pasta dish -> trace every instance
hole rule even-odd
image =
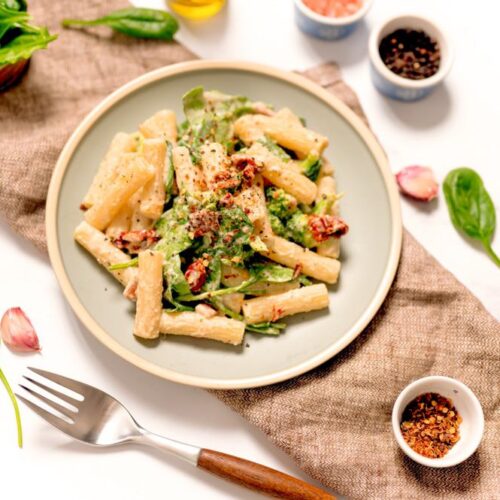
[[[162,109],[139,125],[137,133],[120,132],[115,135],[81,204],[85,218],[74,231],[74,238],[83,247],[124,286],[124,296],[137,304],[133,335],[147,339],[157,338],[160,334],[183,335],[211,339],[235,345],[241,345],[245,332],[278,336],[286,326],[281,319],[289,315],[327,308],[329,304],[328,284],[336,283],[340,272],[339,239],[348,232],[348,226],[339,215],[339,202],[333,168],[323,154],[329,142],[326,137],[308,128],[304,120],[287,108],[276,110],[268,104],[197,87],[183,95],[185,120],[178,125],[174,111]]]

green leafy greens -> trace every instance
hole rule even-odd
[[[199,149],[206,141],[222,143],[230,153],[237,146],[237,142],[232,136],[232,124],[235,119],[244,114],[253,112],[252,104],[246,97],[226,95],[216,91],[204,91],[203,87],[194,87],[183,96],[183,106],[186,119],[179,127],[180,145],[189,147],[194,162],[198,163],[200,159]]]
[[[492,249],[491,242],[495,229],[496,221],[495,207],[486,189],[480,176],[471,168],[461,167],[449,172],[443,184],[443,190],[451,219],[457,230],[461,230],[470,237],[480,241],[488,254],[495,264],[500,267],[500,259]]]
[[[131,37],[157,39],[171,41],[179,26],[178,22],[170,13],[161,10],[142,8],[135,8],[131,7],[115,11],[97,19],[91,20],[65,19],[61,23],[63,27],[78,26],[92,26],[105,25],[116,31]]]
[[[50,42],[56,39],[58,35],[50,35],[47,29],[43,27],[38,27],[31,24],[31,17],[26,11],[26,3],[19,0],[0,0],[0,67],[17,63],[18,61],[29,59],[35,51],[46,48]]]

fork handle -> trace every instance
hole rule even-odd
[[[244,459],[208,449],[202,449],[199,455],[197,466],[220,477],[261,493],[268,496],[292,500],[336,500],[332,495],[308,483],[268,467]]]

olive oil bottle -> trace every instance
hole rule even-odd
[[[190,19],[199,20],[206,19],[217,14],[224,5],[227,0],[169,0],[169,5],[172,11],[183,17]]]

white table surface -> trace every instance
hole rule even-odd
[[[295,28],[291,0],[230,0],[229,8],[211,21],[200,24],[183,24],[177,38],[202,58],[230,58],[256,61],[287,69],[302,69],[327,60],[339,61],[346,80],[358,93],[374,129],[387,151],[394,171],[408,164],[431,165],[441,180],[453,167],[467,165],[480,172],[500,214],[500,152],[498,86],[500,75],[496,37],[500,4],[489,3],[487,15],[464,0],[406,0],[403,8],[399,0],[377,0],[364,25],[350,38],[340,42],[322,42],[304,36]],[[47,260],[0,222],[1,274],[0,311],[12,306],[21,306],[30,316],[39,334],[43,348],[41,356],[14,356],[4,346],[0,351],[0,364],[15,384],[26,366],[32,364],[70,375],[105,389],[125,403],[143,425],[159,433],[252,459],[301,477],[307,478],[285,454],[270,444],[264,435],[203,390],[172,384],[147,374],[129,365],[102,346],[80,325],[63,298]],[[23,451],[16,448],[14,419],[3,389],[0,393],[0,439],[2,480],[0,491],[2,498],[37,498],[42,493],[54,499],[118,498],[122,500],[151,499],[250,499],[258,497],[158,453],[140,449],[96,451],[71,441],[50,427],[26,409],[22,408],[26,442]],[[456,50],[456,61],[445,85],[425,101],[414,104],[392,102],[380,96],[371,85],[365,51],[371,26],[389,16],[403,11],[430,15],[452,35]],[[478,297],[489,311],[500,320],[500,272],[477,246],[465,240],[452,228],[442,195],[437,204],[431,206],[402,202],[404,224],[409,231],[447,268]],[[160,6],[162,0],[135,0],[136,4]],[[497,234],[494,246],[500,252],[500,238]]]

